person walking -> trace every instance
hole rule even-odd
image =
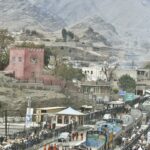
[[[83,133],[81,131],[80,137],[81,135],[81,140],[83,140]]]
[[[78,136],[79,136],[78,132],[76,132],[76,142],[78,140]]]

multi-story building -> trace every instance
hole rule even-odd
[[[46,74],[43,72],[44,66],[44,49],[40,49],[24,48],[12,48],[11,50],[10,48],[9,64],[6,68],[4,72],[6,73],[4,74],[10,74],[17,79],[20,80],[32,81],[37,82],[43,82],[44,84],[55,85],[59,85],[64,86],[65,82],[53,76],[50,76],[50,74]]]
[[[41,78],[42,72],[44,65],[44,49],[38,49],[20,48],[12,48],[14,49],[10,49],[10,54],[9,63],[8,67],[4,70],[12,72],[14,76],[16,79],[25,80],[35,79],[39,80]]]

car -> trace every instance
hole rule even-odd
[[[69,132],[63,132],[59,135],[58,140],[58,142],[67,142],[71,141],[71,136]]]
[[[104,120],[112,119],[112,118],[111,114],[104,114],[103,119]]]

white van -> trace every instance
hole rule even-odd
[[[112,118],[111,114],[104,114],[103,119],[104,120],[112,119]]]
[[[67,142],[71,141],[71,136],[69,132],[63,132],[59,135],[58,140],[58,142]]]

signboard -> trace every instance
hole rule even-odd
[[[120,96],[125,96],[126,95],[126,91],[124,91],[120,90],[119,93]]]
[[[33,112],[33,108],[27,108],[26,114],[25,125],[26,128],[30,128],[32,124],[32,118]]]
[[[135,94],[133,93],[126,93],[126,95],[124,97],[124,101],[130,101],[134,100],[135,96]]]
[[[147,134],[147,143],[150,144],[150,130]]]

